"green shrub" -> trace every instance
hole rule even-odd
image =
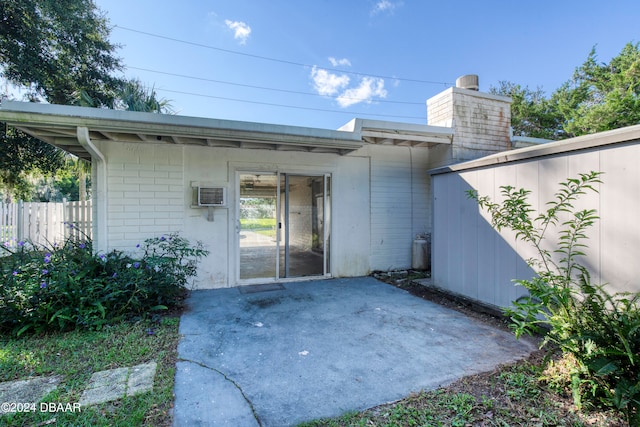
[[[527,262],[539,275],[529,280],[516,280],[517,284],[528,289],[528,295],[515,301],[506,311],[512,321],[512,327],[518,337],[524,333],[544,333],[543,345],[553,343],[565,353],[573,356],[577,362],[571,373],[571,387],[576,405],[588,404],[615,408],[624,413],[630,425],[640,425],[640,300],[637,294],[621,293],[609,294],[605,287],[592,284],[588,271],[579,261],[585,247],[586,231],[597,219],[595,210],[575,210],[572,203],[588,191],[596,191],[593,185],[601,182],[597,171],[560,183],[561,187],[543,213],[533,217],[533,210],[527,199],[530,191],[509,186],[501,187],[504,200],[501,204],[491,202],[489,198],[469,190],[468,195],[478,201],[479,205],[490,213],[493,227],[499,231],[504,228],[514,230],[517,238],[534,246],[539,256]],[[544,250],[545,235],[549,227],[561,226],[555,251]]]
[[[147,316],[157,311],[178,305],[190,277],[196,276],[198,261],[208,253],[199,242],[194,247],[185,239],[174,234],[164,237],[147,239],[140,247],[143,256],[135,257],[116,250],[106,254],[93,254],[91,240],[79,241],[69,239],[62,245],[36,246],[26,242],[3,246],[4,257],[0,257],[0,331],[20,335],[28,331],[39,332],[49,330],[94,329],[126,319]]]

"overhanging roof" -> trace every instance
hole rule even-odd
[[[434,126],[363,119],[354,119],[341,127],[340,130],[353,132],[361,135],[362,140],[372,144],[389,145],[420,147],[431,147],[440,144],[451,144],[453,137],[453,129],[448,127]]]
[[[92,141],[113,141],[158,144],[182,144],[217,147],[254,148],[346,154],[363,146],[362,137],[357,133],[345,131],[237,121],[214,119],[69,106],[9,101],[4,100],[0,108],[0,120],[9,124],[35,137],[89,161],[91,156],[79,142],[77,138],[77,127],[87,127]]]
[[[452,144],[453,128],[373,120],[355,119],[337,130],[183,116],[36,103],[9,101],[4,100],[0,106],[0,120],[46,142],[87,160],[91,160],[91,155],[78,140],[78,128],[86,128],[92,141],[113,141],[152,144],[181,144],[217,147],[248,148],[345,154],[363,147],[364,143],[417,147],[431,147],[438,144]]]

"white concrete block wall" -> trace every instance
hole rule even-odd
[[[446,92],[443,92],[431,98],[427,102],[427,121],[429,125],[436,126],[451,126],[453,115],[452,97]]]
[[[330,236],[331,274],[337,277],[365,275],[374,270],[411,267],[411,244],[416,234],[430,231],[430,186],[428,173],[429,149],[422,147],[370,146],[345,156],[331,154],[152,144],[111,143],[100,146],[108,162],[108,225],[107,230],[109,249],[134,250],[144,239],[176,231],[191,241],[202,241],[211,254],[202,262],[195,286],[201,288],[236,286],[238,282],[237,189],[237,174],[244,172],[277,172],[308,175],[329,173],[331,177],[331,197]],[[213,221],[208,220],[207,209],[192,208],[192,182],[227,188],[227,207],[214,209]]]
[[[108,179],[107,184],[109,196],[107,202],[108,215],[107,226],[107,236],[109,248],[129,251],[146,239],[184,230],[184,200],[185,186],[183,178],[183,147],[118,143],[103,144],[102,149],[107,158]]]
[[[294,176],[290,176],[290,182],[289,205],[290,209],[289,220],[289,227],[290,245],[293,250],[297,250],[304,251],[311,250],[312,244],[312,192],[308,180]],[[291,186],[292,182],[295,185]]]

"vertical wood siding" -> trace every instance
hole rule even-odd
[[[403,147],[372,147],[371,160],[371,269],[384,271],[411,268],[412,243],[417,233],[429,233],[431,229],[430,208],[430,178],[427,172],[427,149]]]
[[[432,275],[434,285],[498,307],[509,306],[513,300],[523,294],[523,289],[514,285],[513,279],[526,279],[535,275],[525,261],[535,255],[535,250],[516,240],[513,233],[506,231],[499,233],[492,229],[487,214],[479,210],[476,202],[467,198],[465,191],[472,188],[496,201],[501,200],[500,186],[508,185],[531,190],[530,201],[536,211],[543,210],[559,187],[558,183],[591,171],[604,171],[597,193],[584,194],[574,205],[576,209],[596,209],[600,218],[589,230],[585,257],[580,262],[589,268],[594,283],[607,284],[611,291],[640,292],[638,259],[640,255],[640,142],[634,141],[569,152],[479,168],[432,175],[434,217]],[[549,244],[557,242],[558,230],[552,229],[547,232]]]

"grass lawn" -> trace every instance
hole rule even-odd
[[[15,414],[6,414],[0,417],[0,426],[28,426],[45,425],[68,426],[171,426],[170,410],[173,404],[173,389],[177,351],[179,318],[175,317],[165,317],[157,321],[143,321],[135,323],[124,323],[95,332],[79,331],[14,338],[0,335],[0,381],[9,381],[38,376],[60,375],[64,378],[58,388],[47,396],[43,401],[67,404],[78,402],[92,374],[99,371],[156,361],[157,369],[153,391],[91,407],[83,407],[79,413],[52,413],[42,412]]]
[[[250,230],[263,235],[275,238],[276,234],[276,218],[244,218],[240,220],[242,230]]]

